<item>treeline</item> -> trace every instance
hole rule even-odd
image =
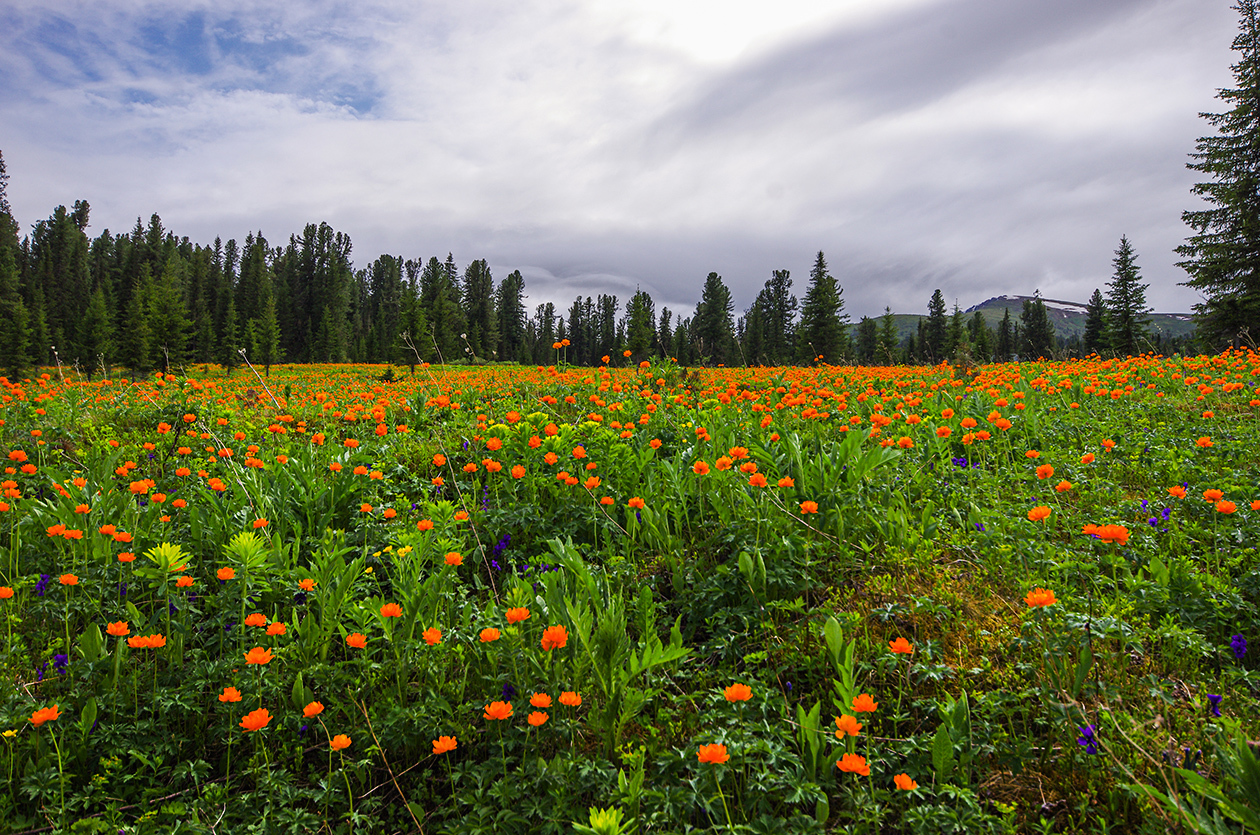
[[[124,234],[88,235],[90,207],[84,200],[56,210],[22,239],[6,198],[4,163],[0,155],[0,368],[12,375],[36,365],[74,365],[89,377],[121,365],[136,374],[194,363],[218,363],[230,371],[247,359],[266,368],[276,362],[327,363],[516,362],[542,365],[561,359],[578,366],[668,356],[688,365],[775,365],[855,362],[865,364],[976,362],[1099,351],[1099,335],[1087,330],[1086,343],[1058,340],[1039,297],[1028,304],[1015,322],[1008,316],[993,330],[979,312],[968,319],[956,308],[950,317],[939,289],[915,332],[901,336],[889,310],[880,320],[864,317],[854,326],[844,311],[843,291],[818,252],[802,299],[794,296],[789,271],[775,270],[750,306],[737,316],[729,290],[718,273],[709,273],[692,316],[657,308],[647,291],[636,291],[623,306],[616,295],[578,296],[566,310],[547,302],[527,311],[524,277],[516,270],[497,282],[483,258],[460,268],[452,256],[409,259],[382,254],[363,269],[353,269],[351,239],[322,222],[274,247],[261,233],[201,246],[164,228],[158,214]],[[1142,292],[1127,248],[1123,286],[1135,302],[1101,309],[1106,346],[1121,352],[1141,352]],[[1128,331],[1106,322],[1128,323]]]

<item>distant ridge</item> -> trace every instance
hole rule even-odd
[[[1057,336],[1069,341],[1073,336],[1083,335],[1088,306],[1084,303],[1065,300],[1041,298]],[[996,330],[1004,315],[1005,311],[1009,310],[1013,322],[1018,323],[1024,300],[1032,301],[1035,296],[1007,294],[987,299],[964,310],[969,320],[977,311],[983,315],[990,328]],[[1148,316],[1150,321],[1148,327],[1151,332],[1166,338],[1173,338],[1191,335],[1194,331],[1194,323],[1190,313],[1153,313]],[[927,318],[926,299],[921,313],[894,313],[894,321],[899,340],[917,332],[918,320]]]

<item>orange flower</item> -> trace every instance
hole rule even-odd
[[[803,516],[805,514],[818,513],[818,506],[816,502],[811,500],[807,500],[800,503],[800,512]]]
[[[726,746],[722,744],[708,744],[706,745],[701,745],[698,751],[698,759],[700,763],[708,763],[721,764],[728,761],[729,757]]]
[[[566,628],[562,625],[553,625],[546,628],[541,639],[541,646],[544,651],[549,651],[566,647],[568,635]]]
[[[939,426],[936,430],[936,435],[940,438],[945,438],[949,437],[952,433],[951,428],[946,426]]]
[[[273,622],[266,628],[266,635],[271,636],[284,635],[286,632],[286,625],[282,622]]]
[[[760,473],[754,473],[749,479],[750,486],[761,488],[767,487],[768,482],[765,476]]]
[[[890,651],[896,654],[913,654],[913,646],[908,640],[903,637],[899,637],[894,641],[889,641],[889,647]]]
[[[48,721],[58,719],[60,715],[58,703],[52,706],[35,710],[29,720],[35,727],[39,727]]]
[[[563,691],[559,698],[559,702],[563,705],[571,707],[576,707],[581,705],[582,701],[580,694],[574,691]]]
[[[430,647],[441,643],[442,635],[441,630],[435,627],[430,627],[423,632],[423,638]]]
[[[1025,454],[1027,458],[1032,459],[1036,459],[1040,457],[1040,452],[1036,450],[1028,450]]]
[[[437,453],[432,457],[432,462],[435,467],[443,467],[447,462],[446,458],[442,453]]]
[[[851,706],[855,713],[860,712],[873,712],[878,709],[878,705],[869,694],[862,693],[852,699]]]
[[[232,686],[224,687],[223,691],[218,697],[218,701],[226,703],[238,702],[242,700],[242,695],[236,687]]]
[[[62,585],[73,586],[78,585],[79,581],[78,577],[73,574],[64,574],[60,576],[59,581]]]
[[[746,701],[751,698],[752,694],[751,688],[747,685],[742,683],[734,683],[723,690],[725,699],[729,702],[737,702]]]
[[[269,525],[269,520],[262,518],[254,520],[252,524],[254,529],[260,529],[265,527]]]
[[[837,727],[835,734],[838,739],[843,739],[846,734],[852,736],[858,736],[864,724],[858,722],[855,716],[847,714],[843,714],[835,719],[835,723]]]
[[[270,721],[272,717],[266,708],[259,708],[247,714],[239,724],[246,732],[251,732],[259,730],[266,726]]]
[[[1213,446],[1213,442],[1209,436],[1202,436],[1196,440],[1196,445],[1201,448],[1209,448]]]
[[[0,586],[0,599],[11,599],[14,595],[14,591],[11,587],[5,586]],[[122,622],[124,626],[126,626],[126,622]]]
[[[463,556],[456,552],[449,552],[444,556],[445,564],[453,566],[462,566],[463,562]]]
[[[709,473],[710,469],[708,464],[703,461],[698,461],[693,464],[692,470],[696,475],[705,475]]]
[[[1070,491],[1074,486],[1067,480],[1061,480],[1055,487],[1056,492],[1062,493]]]
[[[320,702],[316,701],[312,701],[304,707],[303,714],[305,718],[311,718],[316,716],[323,712],[325,706]]]
[[[424,519],[417,522],[417,529],[422,532],[427,531],[432,529],[434,525],[432,520]]]
[[[517,464],[512,467],[510,472],[514,479],[522,479],[526,474],[526,469],[523,465]]]
[[[147,636],[132,636],[127,639],[127,643],[130,648],[147,648],[149,643]]]
[[[266,625],[267,621],[266,617],[261,613],[252,613],[245,618],[244,623],[245,626],[254,627],[262,627]]]
[[[1083,464],[1088,464],[1092,463],[1095,459],[1094,453],[1087,453],[1081,457],[1080,462]]]
[[[246,663],[252,665],[264,665],[270,662],[273,657],[270,651],[261,647],[255,647],[243,655]]]
[[[366,636],[361,633],[356,632],[349,634],[346,638],[347,645],[353,648],[360,649],[365,648],[367,639]]]
[[[1223,498],[1223,491],[1216,489],[1209,489],[1204,491],[1203,492],[1203,496],[1206,501],[1211,502],[1217,502]]]
[[[726,456],[722,456],[716,459],[715,466],[716,470],[723,471],[730,470],[733,464],[732,459]]]
[[[1253,500],[1250,505],[1250,509],[1254,511],[1260,511],[1260,500]]]
[[[334,736],[330,742],[330,748],[334,751],[340,751],[350,746],[352,741],[350,737],[344,734],[339,734]]]
[[[479,636],[480,642],[487,643],[497,641],[500,637],[500,631],[494,628],[485,628],[480,631]]]
[[[400,605],[396,603],[388,603],[380,606],[380,614],[384,617],[388,618],[395,617],[401,617],[402,613],[402,610]]]
[[[500,701],[495,701],[485,706],[483,716],[487,720],[505,720],[513,715],[513,709],[511,703]]]
[[[1044,464],[1037,467],[1036,474],[1039,479],[1044,480],[1054,475],[1054,467],[1048,464]]]
[[[235,579],[235,572],[233,567],[222,567],[217,570],[216,575],[219,580],[224,581]]]
[[[539,711],[532,711],[528,717],[528,723],[534,727],[538,727],[545,723],[549,719],[549,715],[545,712]]]
[[[179,587],[189,587],[193,585],[195,581],[193,577],[185,575],[178,578],[176,585]]]
[[[627,506],[634,509],[641,510],[645,508],[645,502],[641,497],[635,496],[627,501]]]
[[[1042,588],[1035,588],[1026,595],[1025,601],[1028,606],[1032,608],[1041,608],[1056,604],[1057,600],[1053,591]]]
[[[1186,495],[1186,489],[1178,484],[1167,489],[1168,493],[1175,498],[1184,499]]]
[[[1234,502],[1226,500],[1221,500],[1216,503],[1215,506],[1216,511],[1225,514],[1231,514],[1235,512],[1237,508]]]
[[[912,791],[918,787],[917,782],[910,778],[908,774],[902,773],[894,776],[894,782],[898,790]]]
[[[455,513],[453,517],[455,521],[463,521],[469,518],[468,512],[461,510]]]
[[[432,741],[432,750],[434,755],[438,755],[457,749],[457,738],[449,736],[439,736],[439,738]]]
[[[514,624],[532,617],[529,609],[522,607],[517,607],[506,610],[506,618],[509,624]]]
[[[128,621],[124,621],[112,622],[107,625],[107,634],[114,636],[120,637],[128,635],[130,631]]]
[[[552,699],[547,693],[535,693],[530,698],[530,702],[531,706],[539,708],[550,708],[552,704]]]
[[[367,503],[362,503],[360,507],[360,512],[364,514],[368,514],[372,512],[373,508],[371,504]]]
[[[312,591],[316,585],[316,581],[310,578],[306,578],[299,581],[299,588],[304,591]]]
[[[909,449],[914,447],[913,439],[907,436],[900,437],[896,443],[899,448],[905,449]]]
[[[777,483],[780,488],[790,488],[794,486],[794,479],[785,476],[785,477],[779,479]]]
[[[1027,518],[1031,521],[1035,522],[1045,520],[1051,515],[1052,509],[1047,506],[1036,506],[1028,511]]]
[[[855,773],[861,776],[869,776],[870,770],[864,757],[859,755],[846,753],[842,757],[836,764],[838,768],[842,771],[850,773]]]

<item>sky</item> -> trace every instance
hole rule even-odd
[[[710,271],[721,274],[742,312],[775,269],[790,269],[795,293],[804,296],[815,257],[822,250],[851,316],[924,312],[934,288],[964,308],[1007,292],[1082,302],[1111,279],[1114,251],[1127,235],[1155,311],[1186,313],[1197,300],[1173,251],[1188,235],[1180,213],[1203,206],[1189,189],[1202,177],[1185,167],[1197,139],[1213,131],[1198,114],[1223,110],[1217,90],[1231,85],[1237,17],[1228,0],[722,0],[215,0],[214,4],[118,0],[0,0],[0,145],[10,176],[8,197],[23,229],[82,198],[92,205],[90,235],[124,232],[156,212],[167,229],[203,244],[260,230],[274,246],[322,220],[353,238],[356,268],[382,255],[487,260],[497,280],[518,268],[525,278],[528,305],[612,292],[624,303],[637,288],[650,292],[657,306],[689,314]]]

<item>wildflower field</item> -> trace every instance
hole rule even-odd
[[[622,359],[599,368],[276,366],[267,377],[212,368],[133,381],[64,379],[55,371],[0,388],[0,452],[6,463],[0,512],[0,613],[4,617],[0,832],[426,832],[474,833],[825,832],[1260,832],[1260,762],[1248,741],[1260,736],[1260,354],[952,367],[700,369]]]

